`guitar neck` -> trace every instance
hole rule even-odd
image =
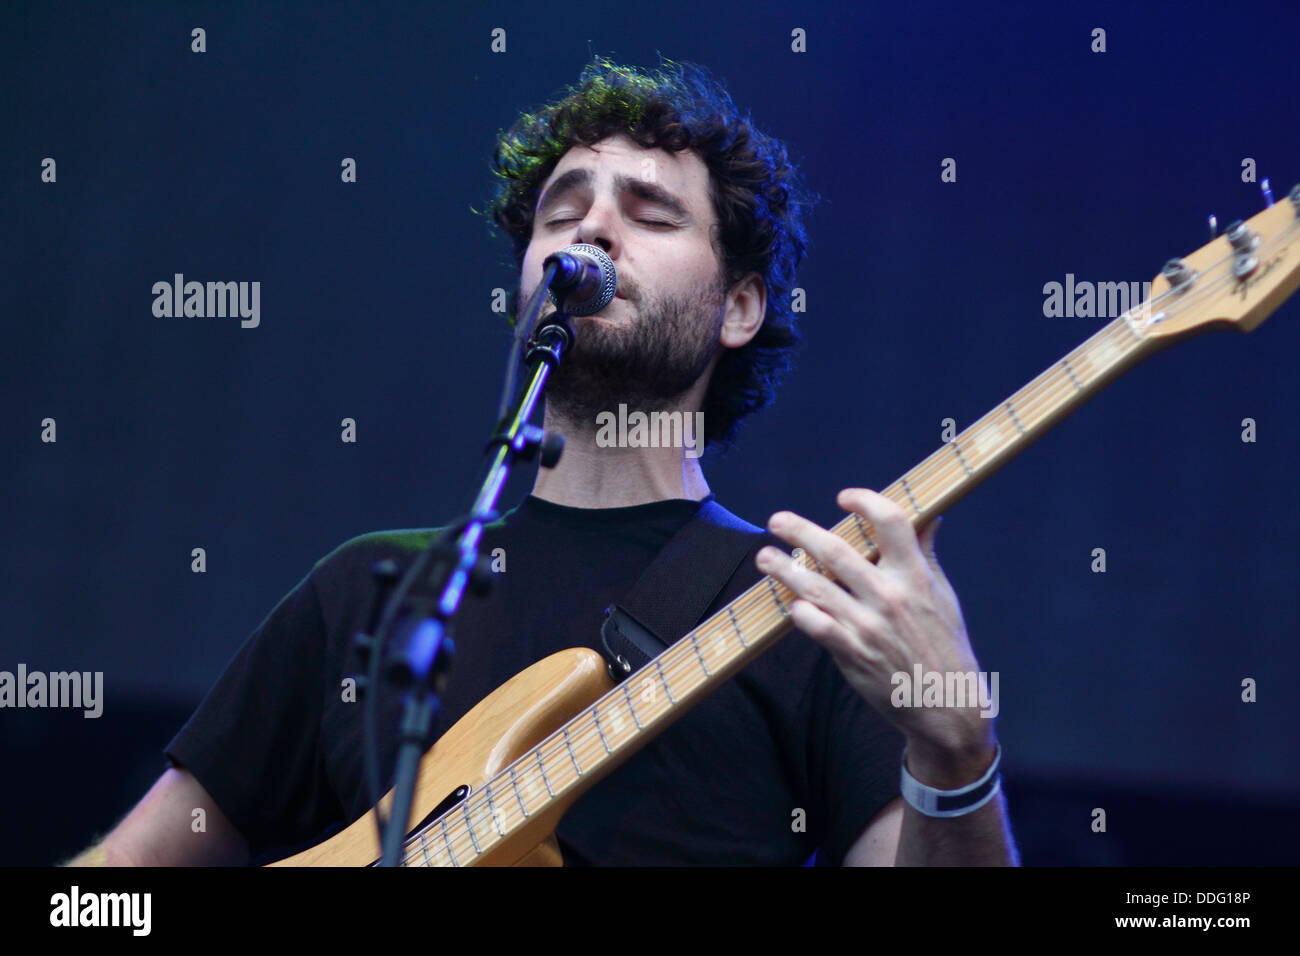
[[[1218,326],[1252,330],[1300,285],[1300,269],[1290,248],[1300,231],[1294,216],[1300,211],[1300,189],[1292,191],[1290,210],[1280,205],[1261,212],[1246,225],[1272,235],[1243,251],[1217,240],[1183,260],[1173,260],[1153,285],[1152,298],[1118,317],[881,491],[910,514],[915,528],[945,511],[1136,362],[1181,339]],[[529,819],[589,789],[791,629],[788,608],[795,595],[771,577],[764,577],[496,776],[457,807],[420,829],[407,843],[408,855],[426,865],[461,865],[486,852]],[[830,529],[871,561],[879,557],[868,521],[852,513]],[[805,553],[796,562],[833,577]],[[1186,274],[1168,270],[1176,263],[1187,268]],[[1244,255],[1252,257],[1249,270],[1242,264]],[[448,851],[461,848],[460,859]]]

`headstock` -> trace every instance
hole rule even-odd
[[[1182,259],[1171,260],[1151,284],[1151,296],[1127,315],[1145,337],[1177,337],[1215,325],[1228,324],[1243,332],[1251,331],[1273,313],[1300,285],[1300,184],[1290,191],[1287,201],[1272,205],[1245,221],[1236,223],[1206,245]]]

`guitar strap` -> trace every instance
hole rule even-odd
[[[622,601],[606,608],[601,631],[603,651],[611,678],[617,683],[648,662],[696,625],[744,559],[764,535],[764,530],[737,517],[710,498],[662,548]]]

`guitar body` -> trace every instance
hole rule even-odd
[[[448,730],[422,758],[412,808],[411,831],[424,823],[426,818],[461,786],[473,792],[597,700],[613,686],[602,657],[592,649],[574,648],[551,655],[516,675],[485,698]],[[561,865],[561,855],[553,833],[561,817],[579,794],[573,794],[568,800],[557,799],[522,826],[511,830],[509,838],[472,861],[475,865]],[[381,857],[374,808],[322,844],[269,865],[274,866],[368,866]],[[391,807],[392,791],[380,801],[386,812]],[[429,838],[432,844],[439,832],[434,828]]]

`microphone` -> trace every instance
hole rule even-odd
[[[548,288],[548,295],[553,304],[560,308],[557,293],[564,297],[566,311],[575,316],[589,315],[604,309],[615,297],[618,281],[614,263],[601,247],[586,243],[570,244],[544,260],[543,268],[554,262],[558,263],[558,268]]]

